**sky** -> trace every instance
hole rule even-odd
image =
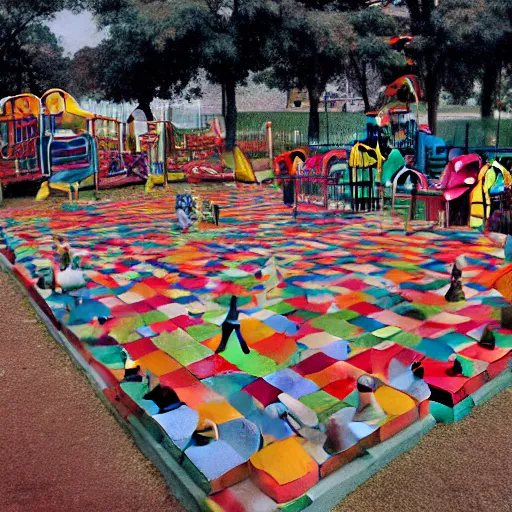
[[[85,46],[96,46],[102,38],[103,34],[97,31],[92,15],[88,12],[83,12],[76,15],[69,11],[62,11],[56,15],[54,20],[48,23],[51,29],[60,39],[67,53],[74,54],[76,51]]]

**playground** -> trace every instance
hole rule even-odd
[[[389,458],[398,455],[413,440],[439,422],[458,421],[470,413],[473,407],[510,383],[511,332],[500,325],[501,311],[509,305],[499,292],[487,286],[488,278],[503,267],[504,251],[489,236],[470,229],[416,229],[411,235],[404,232],[403,222],[384,212],[335,216],[313,206],[303,207],[295,219],[274,188],[230,184],[174,185],[221,206],[219,226],[201,222],[183,234],[178,228],[174,212],[174,193],[161,189],[155,196],[115,201],[30,203],[19,209],[9,201],[1,219],[2,251],[34,301],[65,337],[88,369],[104,383],[102,393],[124,421],[140,423],[195,483],[195,497],[203,496],[211,510],[252,510],[256,503],[271,511],[279,507],[296,511],[322,502],[321,481],[330,482],[354,461],[372,461],[379,466],[379,445]],[[84,282],[65,293],[58,244],[68,244],[72,256],[79,256]],[[225,351],[216,354],[232,297],[236,296],[241,335],[251,350],[247,355],[233,333]],[[466,261],[461,278],[465,301],[446,302],[453,264],[462,254]],[[55,288],[40,285],[48,268],[54,268]],[[493,332],[494,346],[481,344],[486,331]]]

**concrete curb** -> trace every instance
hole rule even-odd
[[[428,415],[421,420],[414,423],[398,434],[368,450],[366,455],[351,462],[322,480],[306,493],[314,503],[304,510],[310,512],[322,512],[332,509],[349,494],[390,462],[412,448],[435,426],[436,422],[432,415]]]

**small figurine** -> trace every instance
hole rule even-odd
[[[237,297],[233,295],[230,302],[230,308],[227,316],[222,325],[222,337],[219,346],[216,350],[215,353],[219,354],[225,350],[229,339],[233,331],[235,331],[239,341],[242,351],[246,354],[250,354],[250,349],[244,339],[241,332],[240,323],[238,320],[239,313],[237,309]]]
[[[176,213],[179,225],[182,232],[186,232],[192,224],[189,214],[189,207],[187,199],[185,194],[176,194]]]
[[[457,353],[456,355],[455,353],[450,356],[449,355],[448,361],[453,363],[453,366],[447,370],[446,369],[446,374],[449,376],[458,376],[463,374],[463,369],[461,363],[457,357]]]
[[[445,295],[445,299],[449,302],[457,302],[465,300],[465,295],[462,286],[462,269],[464,265],[465,261],[463,257],[458,257],[455,262],[453,266],[450,281],[450,287]]]
[[[78,255],[72,255],[69,245],[63,242],[62,238],[58,237],[53,237],[57,247],[57,251],[59,255],[59,265],[55,264],[53,268],[49,267],[39,271],[39,279],[36,285],[42,289],[50,289],[55,292],[59,287],[64,292],[76,290],[86,286],[86,281],[84,273],[80,267],[80,259]]]

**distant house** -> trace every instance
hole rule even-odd
[[[363,99],[349,94],[336,91],[337,92],[328,92],[320,100],[319,108],[320,112],[325,110],[325,103],[327,99],[327,107],[329,112],[340,112],[344,111],[351,112],[359,112],[364,110],[364,104]],[[308,93],[307,90],[295,89],[288,92],[287,109],[299,111],[308,111],[310,106]]]

